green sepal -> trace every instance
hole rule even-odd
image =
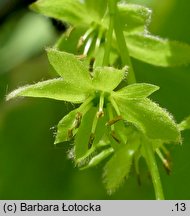
[[[127,44],[129,51],[130,56],[131,56],[137,59],[153,65],[165,67],[185,65],[190,63],[190,46],[187,44],[175,41],[172,41],[147,34],[133,34],[129,35],[126,35]]]
[[[116,92],[113,92],[113,95],[116,95],[116,97],[122,97],[128,99],[140,99],[145,98],[151,95],[151,94],[159,89],[159,87],[155,85],[144,83],[135,83],[137,84],[132,84],[125,87],[124,87]]]
[[[66,22],[75,26],[78,25],[88,25],[92,20],[91,16],[90,15],[84,6],[85,5],[78,0],[54,0],[52,3],[52,0],[38,0],[38,1],[30,5],[30,8],[35,11],[44,15],[47,16]]]
[[[6,99],[9,100],[16,97],[20,96],[35,97],[48,98],[53,99],[66,101],[76,103],[81,103],[87,98],[88,94],[88,92],[86,92],[79,88],[75,85],[68,83],[67,83],[61,78],[56,78],[58,79],[53,79],[36,83],[36,84],[24,86],[17,89],[7,95]]]
[[[159,139],[163,140],[167,142],[173,141],[174,142],[181,142],[181,136],[177,125],[174,121],[171,115],[165,110],[160,107],[155,103],[148,99],[147,98],[138,100],[127,100],[124,98],[119,97],[115,97],[115,100],[118,105],[119,108],[122,116],[126,121],[133,123],[136,127],[150,138],[155,139]]]
[[[109,92],[115,89],[124,78],[125,77],[127,68],[126,67],[121,70],[110,67],[99,67],[95,68],[94,74],[92,82],[95,89],[107,92]]]

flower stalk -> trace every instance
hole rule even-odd
[[[159,200],[164,200],[164,196],[162,186],[158,169],[156,161],[152,147],[153,146],[149,143],[145,141],[144,144],[144,149],[145,151],[147,164],[149,168],[151,175],[154,188],[155,192],[156,199]]]

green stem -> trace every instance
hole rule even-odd
[[[155,159],[154,154],[152,147],[152,145],[146,141],[144,143],[144,149],[146,153],[146,157],[147,163],[149,167],[151,174],[152,179],[155,192],[156,198],[158,200],[164,200],[164,196],[162,186],[158,169],[157,164]]]
[[[129,66],[127,80],[128,80],[128,84],[136,83],[136,80],[135,75],[131,61],[129,54],[128,48],[126,43],[125,39],[120,22],[120,19],[117,11],[116,9],[116,13],[114,17],[115,19],[114,23],[114,27],[116,38],[118,45],[122,62],[124,65],[128,65]]]
[[[107,39],[106,43],[104,56],[103,61],[103,66],[109,65],[109,59],[111,47],[112,40],[114,28],[114,18],[115,14],[116,4],[117,3],[116,0],[109,0],[108,2],[108,6],[109,10],[110,18],[109,26],[107,34]]]

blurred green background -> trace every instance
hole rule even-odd
[[[130,177],[115,194],[108,196],[102,182],[102,166],[89,170],[83,171],[79,171],[67,157],[67,152],[70,147],[69,144],[61,144],[54,147],[54,128],[60,119],[74,107],[63,102],[45,99],[19,99],[8,102],[5,102],[5,97],[7,93],[16,88],[25,84],[47,79],[52,76],[50,67],[48,63],[44,48],[53,45],[64,26],[57,25],[53,24],[52,20],[31,12],[27,8],[27,4],[33,1],[18,1],[1,0],[0,3],[0,199],[154,199],[154,193],[147,169],[143,161],[141,165],[142,177],[142,185],[138,186],[136,177],[132,171]],[[173,114],[178,123],[190,114],[190,66],[169,69],[156,67],[134,60],[133,60],[138,82],[146,82],[155,84],[161,87],[160,91],[154,94],[153,99]],[[155,34],[168,38],[185,42],[190,44],[190,0],[130,0],[129,2],[145,4],[153,9],[153,18],[150,29]],[[166,199],[190,199],[190,132],[188,131],[183,133],[183,145],[170,147],[173,163],[172,174],[168,176],[158,159]]]

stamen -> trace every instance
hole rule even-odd
[[[90,149],[92,147],[95,137],[95,133],[98,122],[98,120],[101,116],[102,118],[104,114],[103,110],[104,102],[104,93],[101,93],[100,98],[99,105],[99,109],[95,116],[94,117],[92,127],[91,134],[89,139],[88,148]]]
[[[92,103],[93,98],[94,100],[94,96],[90,96],[90,97],[86,99],[86,100],[78,109],[78,111],[76,115],[73,123],[71,128],[69,128],[67,132],[68,138],[69,139],[70,139],[75,135],[73,134],[75,129],[79,128],[80,124],[81,124],[82,116],[86,114],[87,111],[91,108],[93,104]]]
[[[84,111],[86,113],[92,106],[93,105],[92,101],[94,98],[93,94],[92,96],[88,97],[85,101],[78,109],[78,111],[83,113],[84,116]]]
[[[80,126],[82,117],[82,113],[78,112],[77,112],[74,123],[74,125],[73,125],[76,130],[79,126]]]
[[[87,41],[87,38],[91,35],[94,30],[94,26],[92,27],[86,31],[84,35],[81,37],[80,38],[77,45],[77,49],[79,49],[84,43],[86,39]]]
[[[120,142],[119,137],[118,139],[114,130],[111,130],[111,133],[110,133],[112,137],[116,142],[120,144]]]
[[[135,169],[137,176],[137,181],[139,186],[141,186],[141,180],[140,176],[139,163],[140,155],[141,157],[140,151],[138,151],[135,153],[134,160]]]
[[[84,60],[86,57],[86,55],[82,54],[81,55],[77,55],[76,58],[79,60]]]
[[[94,38],[90,37],[87,42],[85,46],[83,54],[86,55],[87,55],[91,46],[93,39]]]
[[[91,134],[95,134],[96,126],[97,128],[98,119],[96,115],[95,114],[92,126]]]
[[[161,145],[161,148],[166,156],[169,161],[171,158],[170,152],[168,151],[164,145]]]
[[[95,134],[93,133],[91,133],[88,144],[88,149],[91,149],[92,146],[95,138]]]
[[[171,166],[168,160],[164,158],[164,157],[160,150],[158,149],[156,149],[156,152],[159,157],[161,160],[164,166],[164,168],[165,168],[168,175],[171,174]]]
[[[116,116],[114,119],[110,120],[106,123],[106,126],[110,126],[123,119],[122,116]]]
[[[96,38],[95,48],[95,52],[96,54],[100,46],[102,38],[103,32],[100,28],[98,35],[97,40]]]
[[[111,130],[110,134],[114,140],[118,143],[120,143],[119,137],[118,139],[115,132],[115,129],[114,124],[109,125],[111,126]],[[111,105],[109,103],[108,108],[109,119],[113,119],[113,114]]]
[[[68,129],[67,136],[68,134],[68,139],[72,139],[73,135],[73,128],[69,128],[71,129]]]
[[[94,56],[93,58],[90,59],[89,70],[89,72],[93,72],[93,68],[95,60]]]
[[[99,108],[98,112],[97,113],[97,118],[103,117],[104,115],[103,107],[104,105],[104,93],[101,93],[100,97]]]

